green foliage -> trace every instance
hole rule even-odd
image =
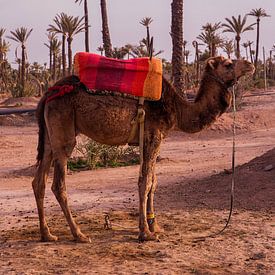
[[[138,164],[139,160],[138,153],[136,149],[132,147],[126,146],[112,146],[98,143],[90,139],[76,146],[76,151],[80,156],[69,159],[68,164],[68,168],[72,170],[86,169],[95,169],[101,167],[117,167]]]
[[[237,110],[241,109],[243,102],[244,97],[246,93],[246,91],[251,90],[255,86],[252,78],[251,76],[249,77],[243,77],[239,80],[237,86],[236,84],[234,88],[235,90],[236,108]]]

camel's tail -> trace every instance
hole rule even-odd
[[[45,134],[46,128],[44,115],[45,103],[47,99],[47,97],[48,96],[44,95],[39,102],[37,107],[36,114],[37,119],[38,123],[39,131],[38,143],[37,152],[38,150],[37,157],[37,162],[39,163],[43,158],[44,152],[44,148]]]

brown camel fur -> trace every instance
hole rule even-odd
[[[90,94],[85,91],[85,87],[76,76],[70,76],[57,82],[56,85],[63,85],[67,84],[74,85],[73,92],[46,103],[47,98],[56,91],[47,92],[42,98],[38,106],[37,116],[39,125],[38,166],[36,174],[32,184],[36,200],[39,215],[41,236],[42,241],[54,241],[58,238],[51,234],[47,225],[44,212],[44,205],[45,186],[50,166],[54,162],[54,173],[52,190],[63,211],[75,240],[79,242],[86,242],[91,240],[83,234],[73,218],[68,204],[65,181],[67,159],[71,154],[76,143],[76,136],[81,133],[98,142],[111,145],[122,145],[127,143],[132,128],[131,123],[137,113],[137,99],[129,98],[112,94]],[[186,101],[179,96],[169,82],[163,79],[162,88],[162,98],[158,101],[145,101],[144,108],[146,112],[145,123],[144,144],[142,174],[138,179],[139,197],[139,241],[154,239],[161,230],[154,215],[154,207],[153,203],[157,182],[155,171],[156,160],[158,155],[162,139],[176,126],[184,132],[198,132],[216,120],[230,105],[232,96],[228,89],[242,76],[248,73],[253,73],[254,69],[252,64],[244,60],[232,61],[218,56],[207,61],[201,83],[195,102],[191,103]],[[137,132],[135,137],[128,144],[139,144]]]

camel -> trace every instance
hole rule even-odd
[[[41,241],[56,241],[58,238],[50,233],[45,217],[44,206],[45,186],[50,168],[53,162],[54,170],[53,182],[51,188],[64,213],[75,241],[80,242],[90,242],[90,238],[83,234],[73,218],[68,203],[65,181],[66,168],[67,160],[70,156],[76,143],[77,134],[83,134],[100,143],[111,145],[139,145],[139,135],[138,130],[131,140],[128,140],[132,129],[131,123],[137,114],[138,99],[106,93],[101,94],[97,93],[93,94],[87,93],[86,88],[77,77],[72,75],[57,82],[55,86],[73,85],[73,92],[47,102],[48,98],[55,94],[55,90],[46,92],[38,104],[37,113],[39,132],[37,163],[37,170],[32,185],[37,205],[40,224]],[[231,102],[232,94],[229,88],[233,86],[240,77],[254,72],[254,67],[250,62],[243,60],[232,60],[218,56],[207,60],[197,95],[194,102],[189,102],[181,97],[164,77],[162,83],[162,95],[159,101],[145,101],[144,106],[145,114],[144,136],[143,159],[143,163],[141,168],[142,174],[138,180],[139,202],[139,241],[155,240],[162,230],[154,214],[154,195],[157,185],[157,179],[155,170],[156,162],[161,143],[169,131],[176,127],[182,131],[192,133],[200,131],[212,123],[223,113],[227,110]]]

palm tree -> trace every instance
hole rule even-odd
[[[223,43],[222,47],[225,52],[230,60],[231,56],[231,55],[234,51],[234,44],[233,40],[225,40]]]
[[[4,34],[6,30],[4,28],[0,28],[0,41],[1,41]]]
[[[51,24],[50,24],[48,29],[46,30],[54,34],[61,34],[62,36],[62,72],[63,78],[66,74],[66,52],[65,48],[66,44],[66,35],[67,33],[66,28],[65,17],[66,17],[65,13],[61,13],[57,15],[56,15],[53,21],[54,21],[55,25]]]
[[[188,66],[188,57],[189,59],[190,51],[189,50],[185,50],[184,53],[185,61]]]
[[[0,41],[0,64],[6,59],[6,55],[9,50],[10,44],[3,39],[1,40]]]
[[[87,0],[84,0],[84,11],[85,25],[85,51],[88,52],[89,52],[89,24],[88,9]],[[75,0],[75,3],[79,2],[80,5],[83,1],[81,0]]]
[[[102,25],[103,46],[104,48],[106,58],[107,57],[112,57],[112,47],[110,35],[108,24],[107,8],[106,4],[106,0],[102,0],[100,1],[101,5]]]
[[[68,74],[71,74],[72,72],[72,48],[71,46],[73,39],[74,36],[79,33],[85,31],[85,23],[83,22],[84,18],[85,17],[80,18],[77,16],[78,17],[69,16],[65,14],[64,15],[64,28],[66,32],[67,41],[68,49]]]
[[[55,37],[54,37],[50,44],[52,55],[52,77],[53,81],[56,81],[56,76],[57,60],[59,53],[60,55],[60,50],[61,42]]]
[[[186,46],[188,42],[189,41],[185,40],[183,42],[183,63],[185,64],[186,61],[185,56]]]
[[[131,44],[126,44],[124,47],[127,53],[127,59],[131,58],[130,57],[130,53],[133,47]]]
[[[192,44],[195,49],[195,56],[196,72],[196,86],[199,83],[200,71],[199,56],[200,52],[199,48],[200,47],[198,46],[202,44],[199,44],[195,39],[192,43]]]
[[[124,58],[127,54],[127,52],[125,48],[123,47],[117,48],[119,47],[114,47],[112,53],[112,57],[115,58],[120,59],[124,59]]]
[[[0,45],[2,45],[2,42],[3,38],[2,38],[6,30],[4,28],[0,28]],[[0,62],[2,59],[2,54],[0,51]]]
[[[52,48],[53,39],[55,39],[55,35],[57,34],[54,33],[50,33],[46,36],[48,37],[48,42],[49,44],[44,43],[44,44],[49,50],[49,69],[52,74],[52,72]]]
[[[183,93],[184,83],[183,60],[183,0],[173,0],[171,4],[171,8],[172,18],[171,26],[172,48],[172,77],[176,90],[182,93]]]
[[[250,55],[251,63],[254,63],[252,52],[252,50],[251,46],[253,43],[253,42],[248,40],[247,42],[249,50]]]
[[[263,17],[269,17],[271,16],[267,14],[264,9],[260,8],[258,9],[252,9],[248,14],[248,15],[253,16],[257,18],[256,22],[257,26],[257,30],[256,45],[256,52],[254,64],[255,68],[255,73],[257,69],[258,57],[259,51],[259,47],[260,29],[260,19]]]
[[[98,50],[101,54],[102,57],[104,49],[102,46],[100,46],[97,48],[97,52]]]
[[[15,29],[15,31],[10,31],[11,35],[12,36],[8,36],[8,38],[17,42],[21,44],[22,53],[21,64],[21,77],[20,75],[21,84],[22,88],[20,92],[20,96],[22,97],[24,92],[25,86],[25,74],[26,59],[25,61],[26,53],[26,42],[30,35],[33,29],[28,30],[27,28],[23,27]]]
[[[0,28],[0,92],[2,89],[1,84],[3,84],[3,88],[6,90],[8,88],[7,73],[8,63],[6,59],[6,55],[9,50],[10,44],[7,42],[2,38],[5,32],[5,30],[6,29]]]
[[[223,40],[217,32],[221,27],[221,22],[217,22],[219,23],[210,24],[212,23],[207,23],[203,26],[202,27],[203,32],[197,38],[204,42],[208,47],[210,56],[216,56],[217,52],[217,47],[221,46],[223,42]]]
[[[246,56],[247,61],[248,59],[248,49],[247,49],[249,45],[247,44],[249,43],[245,42],[241,45],[245,48]]]
[[[145,40],[144,43],[146,46],[148,55],[146,56],[151,56],[152,52],[151,54],[151,47],[153,46],[152,44],[153,38],[150,37],[150,33],[149,28],[150,25],[153,21],[151,17],[147,17],[143,18],[140,22],[140,24],[146,27],[147,35]]]
[[[134,46],[127,44],[124,48],[127,46],[131,48],[127,49],[126,50],[126,51],[128,55],[128,60],[130,55],[131,56],[135,58],[140,57],[148,57],[148,50],[146,45],[147,41],[145,38],[140,41],[138,46]],[[152,56],[155,57],[164,52],[163,51],[163,50],[156,51],[153,47],[152,49]]]
[[[246,26],[247,16],[244,16],[242,20],[241,15],[239,15],[237,19],[233,16],[232,15],[232,20],[228,18],[226,18],[224,19],[228,22],[223,24],[222,23],[222,27],[226,28],[222,31],[225,32],[230,32],[235,34],[236,46],[236,58],[239,59],[240,59],[240,46],[241,34],[247,31],[254,30],[253,25],[254,27],[255,23],[250,25]]]

